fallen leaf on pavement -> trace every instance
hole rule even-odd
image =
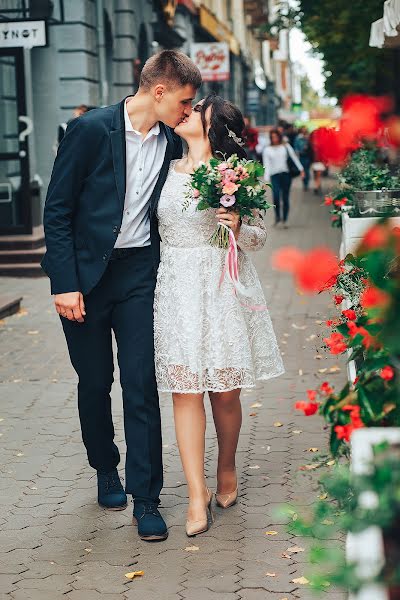
[[[325,373],[327,370],[327,368],[322,368],[317,370],[319,371],[317,372],[321,373]]]
[[[301,369],[300,368],[298,372],[299,376],[302,376],[303,374],[303,370]]]
[[[331,526],[329,525],[334,525],[334,522],[328,519],[326,519],[321,522],[324,525]]]
[[[251,408],[257,408],[262,407],[262,403],[258,402],[253,403],[250,407]]]
[[[320,500],[324,500],[327,499],[328,495],[327,493],[324,493],[320,495],[319,498]]]
[[[278,421],[279,422],[276,422],[274,423],[274,427],[282,427],[283,425],[282,423]]]
[[[337,366],[332,366],[334,367],[329,368],[329,372],[333,373],[338,372],[342,371],[341,370],[341,368]]]
[[[194,552],[199,551],[199,547],[197,546],[189,546],[185,548],[185,551],[190,552]]]
[[[259,465],[255,465],[253,466],[249,466],[249,469],[259,469],[260,467]]]
[[[257,416],[257,413],[249,413],[249,416],[252,417]]]
[[[128,579],[132,580],[137,577],[143,576],[144,575],[144,571],[136,571],[134,572],[126,573],[125,576]]]
[[[297,435],[298,434],[302,433],[302,430],[292,430],[292,433]]]
[[[315,339],[317,337],[316,334],[312,334],[306,338],[306,341],[311,341]]]
[[[266,530],[265,535],[273,536],[278,534],[278,532],[276,531],[270,530],[272,531],[267,531]]]
[[[285,336],[283,337],[290,337],[290,335],[291,334],[287,333],[282,334]]]
[[[298,325],[294,323],[292,323],[292,327],[297,330],[305,330],[307,326],[305,325]]]
[[[306,450],[305,451],[313,453],[318,452],[319,449],[315,447],[312,447]]]
[[[285,551],[291,554],[295,554],[300,552],[304,552],[305,550],[306,549],[299,546],[295,546],[288,548],[287,551]]]
[[[334,460],[330,460],[326,462],[327,467],[328,466],[332,466],[336,464],[336,461]]]
[[[85,551],[89,553],[93,551],[92,550],[91,548],[85,548]]]
[[[276,575],[276,573],[271,573],[267,572],[266,575],[266,576],[271,577],[275,577]]]
[[[322,356],[320,355],[315,355],[314,358],[316,360],[321,360],[322,358]]]
[[[39,333],[39,331],[37,330],[31,330],[27,332],[30,335],[35,335]]]
[[[309,583],[309,580],[303,576],[304,577],[297,578],[292,580],[292,583],[300,584],[301,585],[305,585]]]
[[[311,464],[300,466],[299,469],[300,470],[304,471],[305,470],[307,471],[316,469],[321,465],[316,463],[317,464]]]

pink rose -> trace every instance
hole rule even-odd
[[[233,182],[230,181],[226,182],[225,182],[222,189],[223,194],[232,195],[238,190],[238,186]]]
[[[228,163],[224,162],[220,164],[219,164],[217,168],[220,172],[222,172],[229,168],[229,167]]]
[[[200,191],[198,189],[194,189],[193,192],[193,198],[198,198],[200,195]]]
[[[234,195],[230,195],[226,194],[222,196],[220,200],[220,204],[227,208],[235,204],[236,200]]]
[[[226,169],[223,174],[224,179],[230,181],[235,181],[239,178],[238,177],[236,173],[233,169]]]

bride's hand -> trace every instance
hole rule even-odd
[[[220,207],[222,208],[217,209],[216,213],[216,217],[219,223],[223,224],[229,227],[233,232],[236,240],[237,240],[240,232],[240,228],[241,222],[239,214],[235,212],[228,211],[224,208]]]

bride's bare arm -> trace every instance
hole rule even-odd
[[[262,217],[258,211],[254,211],[253,217],[244,216],[242,222],[237,240],[238,246],[243,250],[256,251],[262,249],[265,244],[267,236],[266,226]]]

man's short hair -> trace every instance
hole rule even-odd
[[[170,50],[164,50],[147,59],[141,73],[139,87],[145,90],[149,90],[154,85],[160,83],[174,87],[182,87],[190,85],[197,89],[201,86],[202,80],[200,71],[188,56],[181,52]]]

